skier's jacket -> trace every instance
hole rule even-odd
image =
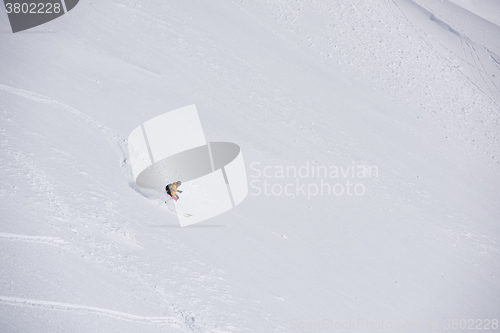
[[[176,195],[178,191],[177,186],[178,186],[178,182],[174,182],[176,183],[169,184],[168,187],[172,196],[175,196]]]

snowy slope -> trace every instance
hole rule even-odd
[[[80,2],[68,15],[25,32],[11,34],[5,10],[0,10],[0,135],[1,139],[0,226],[0,327],[7,332],[234,332],[293,332],[322,321],[337,323],[364,321],[417,325],[404,331],[425,332],[431,322],[439,321],[441,331],[447,319],[494,319],[500,312],[500,219],[499,58],[498,25],[478,10],[490,1],[379,1],[248,1],[214,2],[192,0],[179,2],[161,1]],[[126,139],[133,128],[161,113],[196,103],[207,140],[234,142],[241,146],[252,188],[246,201],[229,212],[192,227],[179,228],[176,217],[158,205],[132,183]],[[364,186],[364,195],[305,195],[298,190],[292,195],[255,195],[265,181],[279,189],[289,184],[320,185],[322,180],[329,184],[352,182]],[[375,166],[378,174],[361,179],[349,173],[338,178],[279,177],[279,167],[299,167],[309,165],[344,168]],[[258,175],[267,165],[271,178]]]

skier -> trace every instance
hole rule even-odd
[[[166,186],[166,191],[176,202],[179,198],[178,193],[182,193],[182,191],[177,188],[182,184],[181,181],[176,181],[178,182],[171,183]]]

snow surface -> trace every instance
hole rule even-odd
[[[500,129],[499,125],[500,75],[498,3],[492,0],[223,1],[81,1],[70,13],[36,28],[12,35],[5,10],[0,10],[0,141],[1,147],[0,218],[0,327],[2,332],[268,332],[318,331],[316,324],[357,322],[419,324],[404,332],[426,332],[435,321],[443,332],[446,319],[496,320],[500,311]],[[320,184],[320,178],[255,178],[260,171],[279,172],[279,167],[336,166],[343,171],[362,166],[376,167],[378,174],[358,179],[351,174],[322,180],[330,183],[350,181],[364,185],[364,195],[316,195],[309,198],[299,191],[290,195],[255,195],[255,187],[244,202],[225,214],[190,227],[179,228],[176,217],[161,206],[161,194],[136,187],[128,161],[127,136],[142,122],[168,111],[191,104],[197,105],[207,140],[234,142],[241,146],[249,180],[262,185],[265,180],[277,188],[292,184]]]

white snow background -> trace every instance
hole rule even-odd
[[[500,3],[494,0],[204,1],[81,1],[70,13],[36,28],[12,34],[5,9],[0,9],[0,332],[285,332],[334,330],[335,323],[392,323],[394,331],[428,332],[433,321],[445,332],[446,319],[485,320],[499,319],[500,307],[500,37]],[[197,106],[207,141],[232,141],[241,146],[249,180],[286,186],[297,179],[256,177],[256,168],[283,166],[377,166],[377,177],[350,180],[364,185],[364,195],[266,195],[251,187],[249,197],[233,210],[191,227],[179,228],[176,217],[159,204],[158,194],[135,187],[128,162],[127,136],[134,127],[158,115],[192,103]],[[299,179],[303,183],[319,183],[320,178]],[[361,326],[357,329],[372,331],[378,328]],[[324,182],[346,182],[342,177]],[[395,325],[414,325],[400,330]]]

